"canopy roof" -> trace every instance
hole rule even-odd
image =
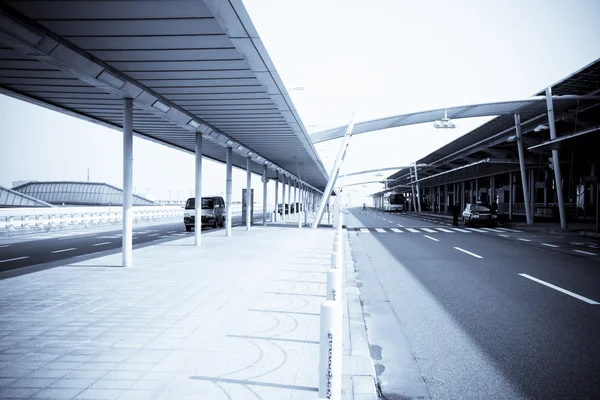
[[[243,5],[241,0],[103,1],[52,1],[8,0],[0,3],[0,92],[29,102],[113,128],[121,129],[123,122],[123,98],[130,97],[134,102],[134,132],[139,136],[188,152],[194,152],[195,131],[203,132],[205,139],[203,154],[215,160],[225,162],[225,145],[234,148],[233,164],[245,169],[247,156],[253,157],[252,170],[262,174],[263,164],[269,167],[269,177],[275,177],[275,170],[298,176],[316,189],[324,189],[327,179],[323,165],[283,84]]]

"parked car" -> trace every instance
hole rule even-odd
[[[498,225],[498,214],[494,211],[489,206],[481,204],[467,204],[465,209],[462,214],[463,220],[464,225],[469,226],[481,225],[496,226]]]
[[[225,202],[221,196],[208,196],[206,197],[202,197],[201,212],[201,227],[209,226],[215,228],[225,226]],[[186,203],[184,213],[184,223],[187,232],[191,231],[195,226],[195,216],[194,212],[195,208],[195,198],[189,198]]]

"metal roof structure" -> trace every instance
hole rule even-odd
[[[557,137],[555,141],[549,141],[549,131],[543,128],[549,121],[546,107],[533,113],[521,113],[521,122],[524,145],[529,151],[525,152],[527,166],[546,165],[552,146],[560,146],[561,151],[576,151],[584,161],[600,157],[600,135],[594,134],[600,126],[600,99],[597,98],[600,93],[600,58],[553,85],[552,89]],[[426,187],[519,170],[515,137],[515,120],[513,115],[501,115],[418,160],[417,163],[430,165],[419,169],[419,180]],[[388,181],[395,181],[390,187],[411,182],[410,173],[406,170],[401,170],[388,177]],[[558,106],[563,99],[570,96],[582,96],[580,100],[567,107]],[[542,95],[545,91],[539,91],[536,96]]]
[[[121,129],[123,124],[123,98],[132,98],[134,106],[133,132],[141,137],[188,152],[194,153],[195,131],[202,132],[204,138],[203,155],[224,163],[227,145],[233,148],[232,164],[245,169],[247,156],[252,156],[252,172],[262,174],[264,164],[269,168],[268,177],[274,177],[276,171],[297,176],[314,188],[322,191],[327,181],[327,174],[302,122],[241,0],[105,1],[66,1],[8,0],[0,3],[0,93],[115,129]]]
[[[410,113],[356,123],[352,132],[353,135],[398,127],[437,121],[446,116],[452,120],[456,119],[503,115],[511,116],[518,112],[524,117],[538,115],[546,111],[546,98],[539,96],[526,99],[468,105]],[[554,98],[554,107],[557,112],[562,112],[577,106],[577,105],[594,104],[600,101],[600,96],[572,96],[567,95]],[[342,126],[310,134],[314,144],[343,137],[346,127]]]
[[[0,186],[0,208],[25,207],[54,207],[53,205],[32,197],[4,187]]]
[[[18,192],[31,198],[39,199],[49,206],[56,205],[107,206],[111,205],[118,206],[123,204],[123,190],[105,183],[63,181],[47,182],[33,181],[13,188],[13,191]],[[133,205],[138,206],[142,206],[161,205],[146,198],[133,194]]]

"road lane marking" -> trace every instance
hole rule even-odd
[[[480,229],[480,230],[484,230],[483,231],[496,233],[496,231],[490,228],[487,228],[483,227],[481,228]]]
[[[167,238],[170,236],[161,236],[158,238]]]
[[[437,231],[433,230],[434,229],[424,228],[420,228],[424,231],[430,233],[437,233]]]
[[[98,243],[91,245],[94,246],[101,246],[106,245],[111,243],[113,242],[101,242],[103,243]]]
[[[397,226],[401,227],[405,227],[403,225],[399,224],[397,224]]]
[[[439,231],[449,233],[454,233],[454,232],[448,229],[444,228],[435,228]]]
[[[505,228],[496,228],[499,230],[507,232],[520,233],[524,232],[523,231],[511,229]]]
[[[587,255],[592,255],[594,256],[599,254],[594,253],[581,250],[572,250],[575,252]]]
[[[414,233],[421,233],[417,230],[412,228],[406,228],[407,231]]]
[[[397,228],[389,228],[394,232],[399,233],[403,233],[403,231]]]
[[[370,233],[370,231],[368,229],[362,228],[359,230],[363,233]]]
[[[439,242],[439,240],[435,238],[431,237],[427,235],[424,235],[424,237],[434,241]]]
[[[449,228],[452,229],[454,231],[456,231],[464,233],[472,233],[469,231],[464,229],[458,228]]]
[[[179,231],[170,231],[166,233],[172,234],[177,232]]]
[[[9,247],[11,245],[0,245],[0,249],[1,248]]]
[[[67,249],[58,250],[54,251],[51,251],[51,253],[60,253],[70,251],[76,250],[78,248],[69,248]]]
[[[523,238],[517,238],[517,240],[527,242],[531,242],[531,240]]]
[[[526,274],[520,273],[519,275],[523,277],[531,280],[551,288],[568,295],[578,299],[585,302],[589,304],[596,305],[600,304],[597,302],[567,290],[554,285],[539,279]]]
[[[153,237],[161,235],[159,234],[152,234],[148,235],[148,237]]]
[[[506,238],[508,238],[511,236],[503,234],[499,234],[498,236]]]
[[[549,247],[558,248],[559,246],[551,244],[545,243],[541,243],[541,245]]]
[[[380,233],[385,233],[387,232],[383,229],[377,228],[375,228],[376,231]]]
[[[474,228],[464,228],[467,230],[474,232],[479,232],[479,230]]]
[[[454,247],[454,249],[465,253],[479,259],[482,259],[483,257],[471,252],[458,247]]]
[[[30,258],[29,256],[22,256],[24,257],[11,258],[13,259],[0,260],[0,263],[4,263],[14,261]]]

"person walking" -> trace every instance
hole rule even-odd
[[[363,203],[363,206],[362,211],[366,211],[366,203]]]
[[[455,203],[452,207],[453,222],[453,226],[459,226],[458,222],[458,218],[460,213],[460,207],[458,203]]]

